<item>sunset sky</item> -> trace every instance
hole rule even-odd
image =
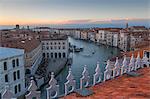
[[[77,23],[75,24],[82,23],[91,23],[108,22],[112,20],[125,20],[123,19],[130,20],[135,20],[148,19],[150,16],[149,12],[150,10],[150,0],[0,0],[0,25],[24,24],[72,24]]]

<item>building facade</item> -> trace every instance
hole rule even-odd
[[[6,86],[9,86],[9,90],[11,90],[16,97],[17,97],[25,93],[25,78],[24,61],[24,50],[20,49],[9,48],[1,47],[0,48],[0,91],[1,95],[3,93]]]
[[[51,59],[64,58],[68,58],[68,56],[69,52],[68,54],[69,46],[68,37],[65,35],[55,35],[55,36],[48,38],[43,38],[41,42],[42,43],[42,47],[43,57]]]

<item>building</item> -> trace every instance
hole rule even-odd
[[[99,29],[98,31],[99,37],[97,41],[99,41],[99,43],[104,44],[106,44],[106,39],[107,35],[106,37],[106,31],[103,29]]]
[[[126,51],[130,50],[130,39],[129,35],[131,35],[127,32],[129,31],[123,30],[120,31],[119,44],[119,48],[124,51]]]
[[[81,31],[81,34],[80,39],[85,40],[89,39],[88,38],[88,32],[86,31]]]
[[[20,95],[24,94],[25,90],[25,77],[24,60],[24,50],[20,49],[10,48],[0,47],[0,96],[3,93],[6,86],[9,86],[9,90],[11,90],[16,97],[20,96]]]
[[[69,48],[68,37],[66,35],[56,34],[54,35],[50,35],[50,37],[48,38],[43,38],[41,42],[42,43],[42,47],[43,57],[52,59],[63,58],[68,58],[68,52]]]
[[[88,33],[88,40],[95,42],[96,38],[96,32],[93,30],[89,30]]]

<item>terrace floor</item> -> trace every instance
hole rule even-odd
[[[86,97],[83,97],[79,96],[75,93],[73,93],[64,97],[61,98],[64,99],[150,99],[150,68],[144,67],[146,68],[140,69],[139,70],[135,72],[137,72],[143,75],[136,77],[130,77],[126,74],[124,75],[111,80],[101,83],[89,88],[90,89],[94,91],[94,94],[90,96]]]

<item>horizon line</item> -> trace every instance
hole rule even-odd
[[[114,18],[112,19],[83,19],[69,20],[58,21],[56,22],[57,21],[53,22],[55,21],[47,22],[41,22],[37,23],[33,22],[23,23],[19,22],[21,23],[17,22],[13,23],[2,24],[0,23],[1,26],[16,25],[16,24],[23,25],[65,25],[69,24],[67,25],[72,24],[107,24],[115,22],[113,23],[117,22],[115,23],[125,22],[125,20],[127,24],[128,21],[140,21],[144,20],[142,21],[146,20],[150,20],[150,18]]]

